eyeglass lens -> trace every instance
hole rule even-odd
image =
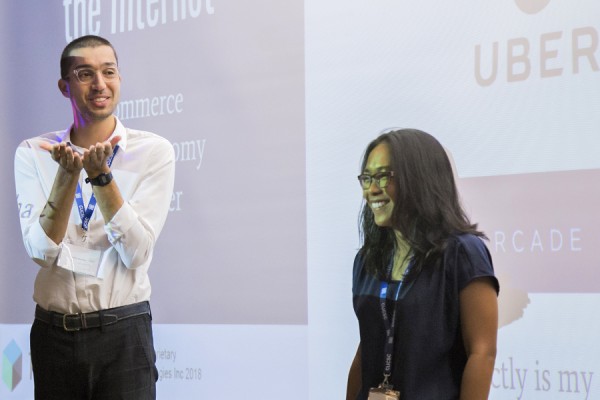
[[[372,176],[364,174],[359,176],[358,178],[363,189],[368,190],[371,186],[374,181],[376,186],[381,189],[385,188],[389,181],[389,173],[379,173]]]
[[[79,81],[82,83],[89,83],[93,81],[96,77],[97,71],[91,68],[82,68],[74,70],[74,73]],[[118,69],[113,67],[109,67],[111,68],[106,68],[100,71],[104,80],[109,81],[116,79],[118,76]]]

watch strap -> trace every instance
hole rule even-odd
[[[109,184],[113,179],[112,171],[107,173],[103,173],[94,178],[86,178],[84,182],[89,183],[94,186],[105,186]]]

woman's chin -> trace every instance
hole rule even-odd
[[[380,218],[382,219],[375,218],[375,220],[374,221],[376,225],[382,228],[392,227],[391,226],[391,222],[389,219],[385,218],[386,219]]]

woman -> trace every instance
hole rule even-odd
[[[360,343],[349,373],[347,399],[390,398],[375,394],[379,386],[400,392],[401,400],[464,400],[487,399],[496,355],[498,281],[494,276],[491,258],[481,239],[485,236],[469,221],[460,204],[451,165],[445,150],[435,138],[424,132],[412,129],[402,129],[383,134],[369,144],[365,153],[359,178],[365,202],[361,217],[363,245],[355,258],[353,276],[353,301],[360,328]]]

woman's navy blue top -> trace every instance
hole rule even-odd
[[[390,317],[395,306],[396,316],[391,382],[396,390],[400,390],[402,400],[453,400],[459,398],[461,380],[467,359],[461,329],[459,294],[473,279],[489,276],[498,293],[499,285],[494,275],[491,257],[487,248],[479,237],[469,234],[450,237],[441,263],[434,267],[425,266],[415,279],[404,284],[397,302],[393,299],[398,283],[394,281],[389,282],[387,308]],[[385,330],[379,296],[381,281],[375,276],[367,272],[359,251],[354,261],[353,280],[353,304],[360,328],[362,388],[357,399],[367,400],[369,388],[378,386],[383,381]]]

